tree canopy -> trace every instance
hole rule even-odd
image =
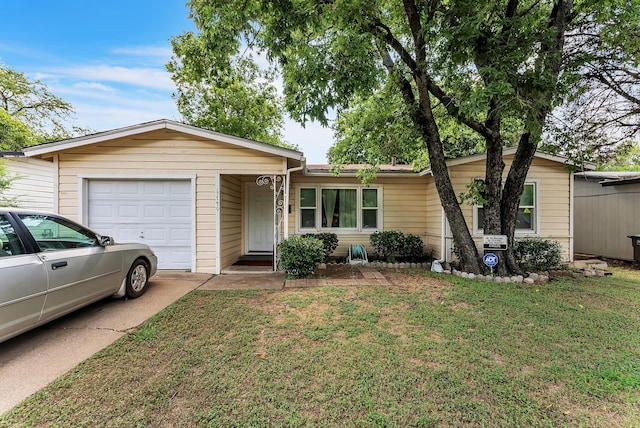
[[[277,90],[273,84],[274,72],[271,68],[260,67],[254,58],[255,54],[247,51],[241,53],[239,44],[235,50],[229,50],[226,57],[211,49],[211,43],[215,43],[217,35],[204,32],[198,36],[190,31],[172,39],[174,55],[167,67],[178,89],[174,96],[178,109],[186,123],[236,136],[282,146],[288,146],[283,140],[282,134],[283,122],[283,110]],[[226,49],[228,46],[218,46],[217,49]]]
[[[585,67],[605,51],[619,63],[637,63],[637,43],[630,40],[636,33],[640,23],[640,0],[475,0],[453,0],[445,2],[430,0],[362,0],[346,2],[309,0],[294,0],[273,2],[252,0],[193,0],[189,3],[194,21],[201,32],[193,36],[204,53],[209,74],[223,73],[242,48],[262,51],[280,69],[284,84],[284,106],[293,118],[300,121],[310,118],[326,123],[328,111],[348,112],[360,102],[367,100],[387,84],[394,88],[403,102],[404,120],[410,123],[426,149],[438,193],[448,219],[463,269],[472,272],[482,271],[482,264],[448,174],[444,136],[447,122],[437,120],[439,115],[445,116],[483,141],[486,157],[486,171],[483,188],[484,233],[508,235],[510,244],[500,268],[521,272],[512,250],[516,218],[526,176],[552,110],[569,96],[572,86],[582,79]],[[514,142],[518,147],[506,179],[502,148]],[[589,43],[591,34],[597,35],[597,44]]]
[[[45,84],[38,80],[31,80],[23,74],[0,63],[0,147],[4,150],[19,150],[24,147],[41,143],[45,141],[51,141],[68,138],[79,132],[86,131],[78,128],[70,130],[67,123],[74,113],[72,106],[49,91]]]

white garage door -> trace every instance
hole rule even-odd
[[[163,269],[191,269],[191,249],[192,213],[191,182],[187,180],[176,180],[172,181],[156,180],[135,181],[129,180],[89,180],[88,185],[88,223],[89,227],[104,235],[112,236],[115,240],[123,242],[132,241],[143,242],[150,246],[158,257],[158,268]]]

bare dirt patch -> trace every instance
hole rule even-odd
[[[420,272],[404,272],[396,270],[381,270],[381,272],[393,286],[410,293],[418,291],[427,293],[431,301],[438,304],[442,299],[448,295],[451,285],[447,282],[435,277],[427,276]]]
[[[355,265],[345,264],[327,264],[326,269],[318,269],[313,277],[317,279],[344,279],[363,278],[363,276],[359,269],[359,267]]]

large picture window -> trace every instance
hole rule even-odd
[[[528,232],[533,233],[537,232],[537,214],[536,191],[536,183],[525,183],[523,193],[521,197],[516,222],[516,232],[520,232],[524,233]],[[483,228],[484,220],[484,211],[482,205],[476,205],[476,217],[477,231],[481,233]]]
[[[298,224],[300,229],[327,230],[327,229],[337,231],[343,230],[356,231],[375,229],[380,228],[380,188],[353,187],[349,188],[325,187],[318,186],[316,187],[300,187],[299,194]]]

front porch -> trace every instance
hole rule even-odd
[[[236,262],[229,266],[221,270],[221,274],[238,275],[260,275],[272,273],[274,271],[273,254],[248,254],[240,256]]]
[[[287,184],[285,175],[229,175],[220,175],[218,194],[219,232],[217,249],[220,273],[225,274],[252,273],[261,274],[276,271],[278,263],[278,245],[285,236],[286,224]]]

